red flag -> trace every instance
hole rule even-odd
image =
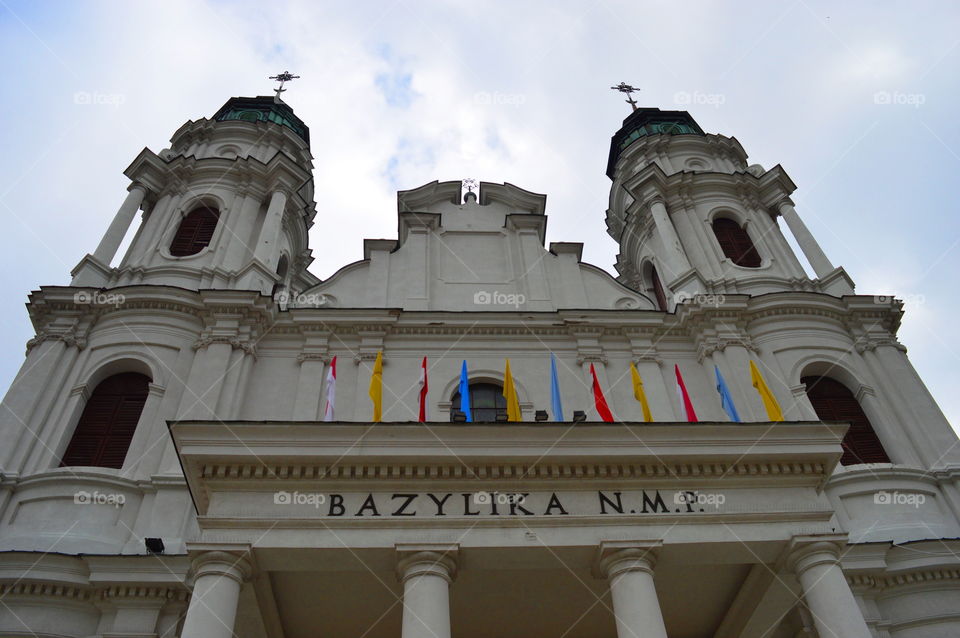
[[[592,376],[592,386],[596,409],[601,419],[605,422],[613,422],[614,420],[600,386],[593,363],[590,364],[590,372]]]
[[[330,364],[326,378],[327,388],[327,400],[323,420],[327,422],[334,420],[335,397],[336,375],[336,356],[334,356]]]
[[[422,361],[419,384],[420,385],[419,398],[419,422],[426,422],[427,418],[427,414],[426,399],[428,391],[427,356],[425,356]]]
[[[686,416],[688,422],[694,423],[698,422],[698,419],[682,378],[678,365],[675,364],[675,371],[678,396],[682,410]]]

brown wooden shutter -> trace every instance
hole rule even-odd
[[[213,208],[203,207],[194,210],[184,217],[179,226],[170,246],[170,253],[174,256],[189,256],[197,253],[210,244],[219,218],[219,212]]]
[[[667,311],[667,303],[664,289],[661,282],[655,267],[651,266],[651,281],[654,294],[660,310]]]
[[[841,461],[842,466],[865,463],[886,463],[890,460],[872,426],[856,398],[846,386],[830,378],[812,376],[802,378],[801,382],[806,385],[806,392],[820,420],[825,421],[837,421],[850,423],[850,427],[842,443],[844,451]]]
[[[733,220],[725,218],[717,218],[712,225],[714,233],[725,256],[738,266],[754,268],[761,266],[761,259],[747,232]]]
[[[61,462],[61,466],[94,466],[121,469],[147,398],[150,379],[139,373],[122,373],[105,379],[96,387],[87,403]]]

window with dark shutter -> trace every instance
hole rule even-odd
[[[856,398],[846,386],[828,377],[811,376],[800,379],[806,385],[806,393],[821,421],[837,421],[850,423],[850,427],[842,443],[843,453],[841,460],[841,465],[850,465],[866,463],[888,463],[890,460],[872,426]]]
[[[756,268],[761,265],[761,258],[747,232],[736,221],[726,218],[717,218],[712,225],[713,231],[724,254],[728,258],[735,264],[743,267]]]
[[[62,459],[61,466],[93,466],[121,469],[147,398],[150,380],[147,376],[136,373],[122,373],[110,377],[98,384],[86,404],[72,438]]]
[[[498,414],[505,419],[507,414],[507,408],[502,386],[492,383],[471,383],[469,387],[471,412],[474,422],[495,422]],[[451,400],[451,421],[453,421],[453,415],[460,410],[461,400],[461,395],[458,390]]]
[[[651,266],[650,272],[651,280],[651,287],[660,310],[667,311],[667,304],[665,292],[655,267]]]
[[[219,219],[219,212],[212,208],[204,207],[195,209],[183,218],[170,245],[170,253],[174,256],[187,256],[196,254],[210,244]]]

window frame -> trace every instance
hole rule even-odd
[[[172,237],[167,246],[167,251],[172,257],[179,258],[194,256],[210,246],[220,223],[221,214],[219,209],[210,205],[198,205],[182,217]]]
[[[122,468],[149,396],[149,388],[152,381],[150,377],[139,372],[130,371],[113,374],[100,381],[93,390],[86,402],[68,443],[60,459],[59,467],[101,467],[115,469]]]

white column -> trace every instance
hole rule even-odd
[[[402,623],[402,638],[450,638],[451,634],[449,595],[449,588],[455,575],[455,561],[444,553],[436,551],[415,551],[401,559],[398,565],[398,575],[404,587]]]
[[[287,200],[287,193],[281,189],[273,191],[255,249],[254,256],[267,266],[272,268],[271,258],[275,256],[279,258],[277,248],[282,229],[283,218]]]
[[[130,186],[128,194],[105,233],[94,253],[96,259],[109,266],[117,251],[145,197],[147,190],[142,184],[136,183]]]
[[[660,273],[663,279],[663,283],[667,284],[681,274],[687,272],[691,267],[674,226],[668,215],[666,207],[662,200],[657,199],[651,202],[650,207],[657,231],[665,249],[665,260],[670,272]]]
[[[651,547],[630,547],[614,551],[601,560],[600,571],[609,581],[618,638],[668,638],[654,583],[653,575],[656,559]]]
[[[834,270],[834,267],[797,213],[792,202],[788,199],[779,201],[778,208],[793,235],[816,274],[818,278],[822,278]]]
[[[293,420],[314,421],[321,419],[321,399],[326,397],[322,391],[325,373],[325,367],[329,358],[326,354],[311,352],[306,352],[299,354],[300,367],[297,390],[295,395],[293,415]]]
[[[827,638],[871,638],[870,631],[839,564],[839,547],[835,542],[818,541],[800,546],[789,555],[788,563],[795,572],[802,588],[805,600],[814,620],[819,636]]]
[[[194,583],[192,595],[184,622],[181,638],[232,638],[234,634],[234,626],[242,583],[250,576],[251,570],[250,566],[244,558],[227,552],[211,551],[202,554],[193,561]]]

